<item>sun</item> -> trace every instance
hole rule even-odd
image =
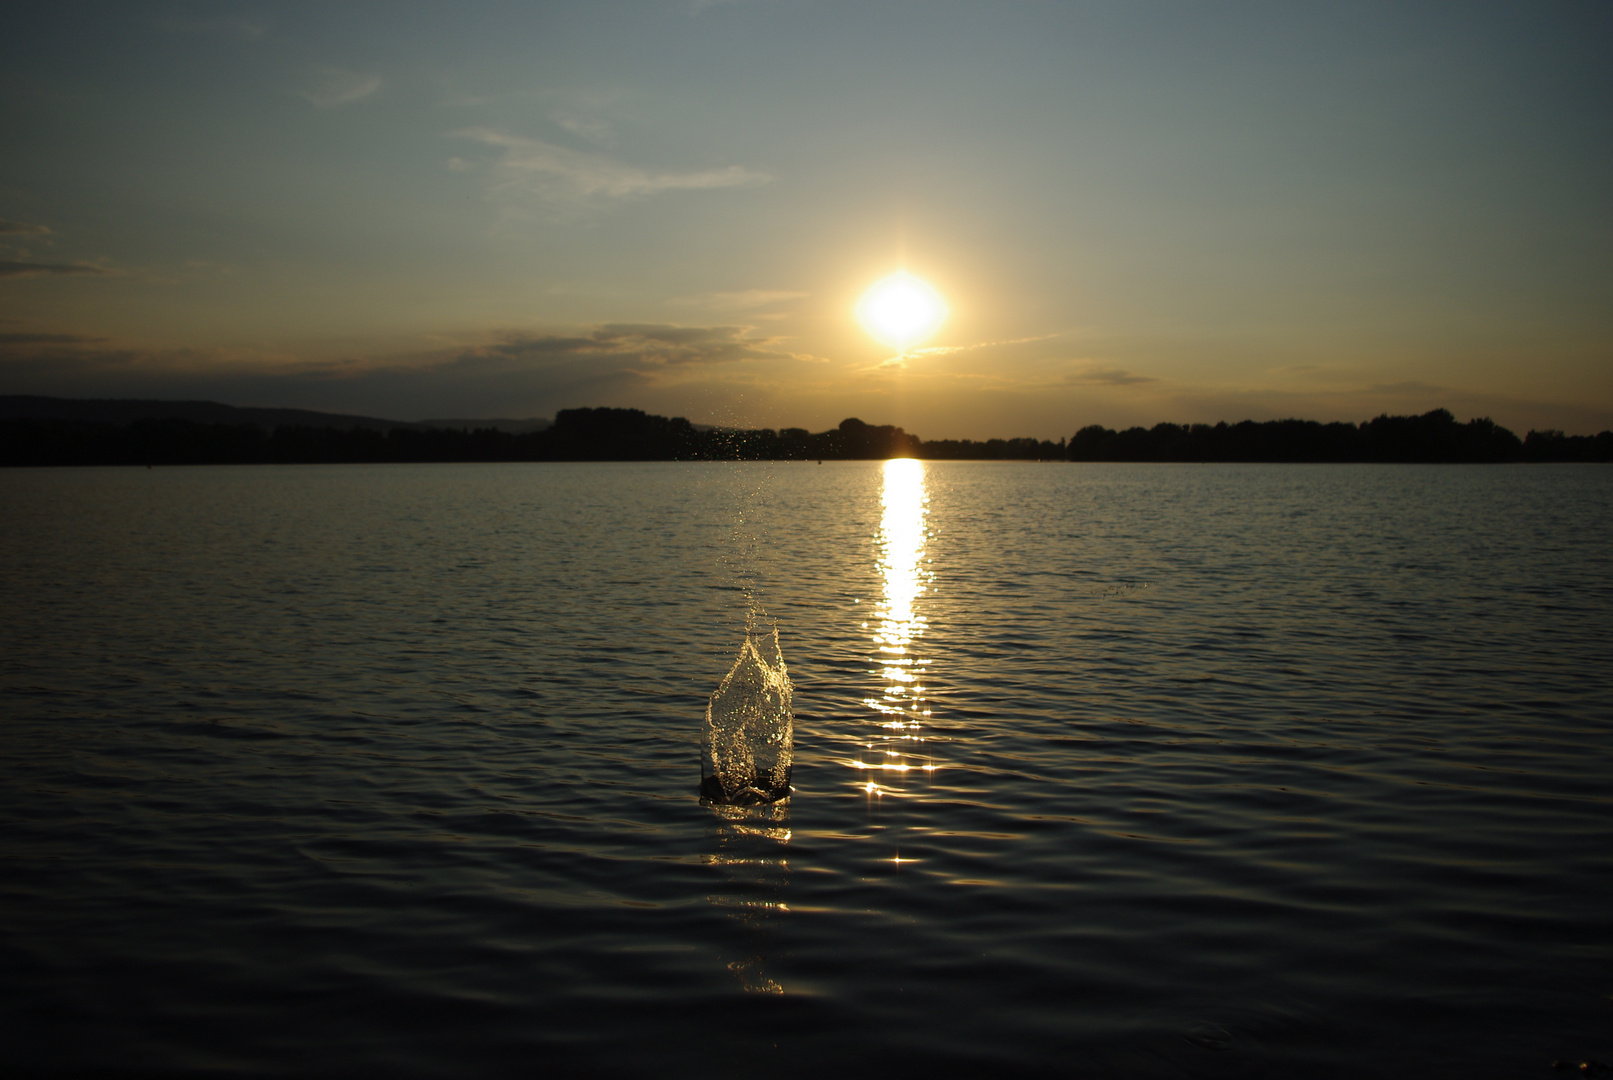
[[[925,281],[904,271],[899,271],[876,282],[864,292],[856,308],[858,318],[869,334],[883,343],[903,353],[935,333],[947,317],[948,307],[939,293]]]

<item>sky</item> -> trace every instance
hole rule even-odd
[[[1354,421],[1443,407],[1510,426],[1590,433],[1613,426],[1613,11],[1610,3],[828,2],[777,0],[579,3],[208,3],[27,5],[0,38],[0,393],[195,399],[417,419],[548,416],[569,406],[633,407],[703,423],[827,429],[850,415],[936,438],[1065,437],[1081,427],[1295,417]],[[900,355],[865,331],[854,311],[869,284],[904,269],[943,295],[949,315],[934,336]]]

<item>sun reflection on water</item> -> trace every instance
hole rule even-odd
[[[900,783],[909,772],[933,773],[936,765],[925,744],[924,726],[930,715],[925,677],[930,660],[919,655],[919,640],[925,632],[926,620],[916,607],[931,578],[926,559],[928,500],[923,462],[911,459],[893,459],[884,463],[879,559],[884,594],[875,607],[872,629],[874,671],[881,681],[880,696],[864,700],[880,717],[880,735],[863,743],[861,754],[849,764],[857,770],[878,770],[879,780],[859,780],[857,784],[871,796],[904,793]]]

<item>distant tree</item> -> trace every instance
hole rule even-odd
[[[550,429],[535,433],[531,443],[549,460],[665,460],[700,456],[701,443],[688,419],[649,415],[638,409],[583,408],[559,410]]]
[[[1110,460],[1107,456],[1108,448],[1117,432],[1099,425],[1090,425],[1079,430],[1067,443],[1067,455],[1071,461],[1095,461]]]
[[[1360,426],[1289,419],[1273,421],[1182,425],[1162,423],[1150,429],[1135,427],[1117,432],[1095,424],[1081,429],[1066,444],[1069,460],[1092,461],[1411,462],[1500,462],[1521,460],[1525,455],[1523,443],[1510,431],[1483,417],[1460,425],[1448,410],[1438,409],[1419,416],[1380,416]],[[1559,452],[1542,441],[1541,455]]]
[[[1523,442],[1523,456],[1526,461],[1543,463],[1554,462],[1613,462],[1613,431],[1605,430],[1593,436],[1567,436],[1561,430],[1548,429],[1528,432]]]

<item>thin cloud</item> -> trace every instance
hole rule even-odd
[[[581,203],[593,200],[642,198],[674,190],[707,190],[754,185],[773,179],[768,174],[738,165],[696,172],[654,173],[593,153],[570,149],[532,138],[511,135],[486,128],[470,128],[454,134],[499,150],[502,154],[494,170],[493,191],[501,196],[534,198],[550,204]]]
[[[1368,385],[1365,389],[1368,394],[1412,396],[1444,394],[1450,392],[1449,388],[1420,381],[1407,380],[1393,383],[1379,383]]]
[[[0,278],[48,275],[109,275],[112,271],[103,267],[82,263],[48,263],[24,261],[0,261]]]
[[[961,345],[927,347],[908,351],[905,355],[914,357],[923,356],[941,356],[974,351],[986,348],[1032,343],[1057,338],[1058,334],[1042,335]]]
[[[436,349],[406,357],[381,357],[294,361],[287,357],[252,357],[186,349],[150,350],[77,334],[21,331],[0,332],[0,362],[10,367],[46,364],[55,369],[84,372],[136,363],[150,372],[189,373],[228,367],[244,377],[342,381],[354,379],[412,379],[454,384],[467,376],[514,377],[521,385],[537,385],[570,367],[597,376],[655,377],[658,373],[676,376],[721,365],[801,359],[779,349],[773,339],[757,336],[743,326],[690,326],[650,323],[601,325],[574,333],[511,333],[486,343],[451,349]]]
[[[718,308],[749,310],[806,298],[811,294],[807,292],[788,290],[751,289],[749,290],[718,292],[699,296],[681,298],[677,302],[683,304],[695,304]]]
[[[93,344],[105,342],[107,338],[67,334],[33,333],[0,333],[0,345],[48,345]]]
[[[41,224],[26,223],[0,219],[0,234],[9,235],[44,235],[52,233],[50,228]]]
[[[466,352],[461,359],[495,356],[551,363],[575,360],[611,361],[613,367],[639,370],[785,358],[788,354],[772,349],[770,339],[748,338],[746,328],[730,326],[688,327],[666,324],[608,324],[582,336],[546,335],[521,335]]]
[[[70,334],[38,334],[16,333],[0,336],[0,372],[13,392],[55,394],[80,392],[73,388],[92,380],[138,368],[152,360],[157,362],[147,370],[177,367],[181,361],[178,352],[159,356],[144,351],[107,343],[105,339],[88,338]]]
[[[988,348],[1025,344],[1049,340],[1059,337],[1059,334],[1047,334],[1021,338],[972,343],[963,345],[934,346],[909,350],[901,354],[887,358],[875,364],[858,369],[859,374],[884,373],[905,369],[909,361],[920,358],[934,358],[966,353]]]
[[[324,67],[316,70],[309,79],[309,85],[297,93],[318,108],[328,108],[360,100],[373,94],[383,84],[380,76],[358,73],[332,67]]]
[[[1066,382],[1076,384],[1111,386],[1117,387],[1139,385],[1157,382],[1155,377],[1139,375],[1120,368],[1106,367],[1090,367],[1080,372],[1072,373],[1066,377]]]
[[[586,118],[568,110],[556,110],[550,113],[550,119],[563,129],[590,142],[601,145],[608,145],[613,141],[614,135],[613,129],[605,122]]]

